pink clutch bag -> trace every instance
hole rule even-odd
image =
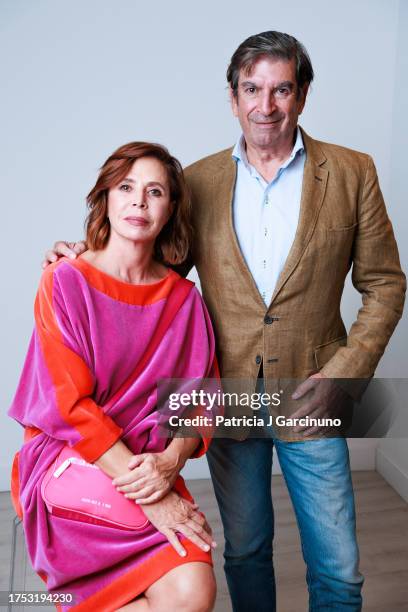
[[[133,500],[129,500],[112,485],[112,479],[94,464],[86,462],[81,455],[68,446],[65,446],[44,476],[41,486],[41,493],[49,511],[53,515],[78,521],[126,530],[140,530],[147,526],[148,520],[141,509]]]

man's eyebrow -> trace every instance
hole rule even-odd
[[[292,89],[296,86],[295,85],[292,81],[284,81],[280,83],[274,88],[281,88],[286,87],[290,89]]]
[[[292,89],[294,89],[295,85],[292,81],[282,81],[275,86],[274,89],[285,87]],[[241,87],[259,87],[257,84],[251,81],[247,80],[240,83]]]
[[[254,82],[250,81],[244,81],[240,83],[241,87],[246,87],[250,86],[257,87],[257,86]]]

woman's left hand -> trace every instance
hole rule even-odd
[[[172,488],[181,468],[177,455],[166,450],[158,453],[145,453],[133,456],[128,465],[129,473],[114,478],[112,482],[119,492],[123,493],[128,498],[134,500],[138,503],[148,504],[156,502],[163,498]]]

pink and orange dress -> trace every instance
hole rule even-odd
[[[132,376],[160,322],[165,306],[180,277],[172,269],[161,281],[147,285],[134,285],[122,282],[102,272],[81,258],[70,260],[64,258],[44,271],[35,303],[35,327],[17,391],[8,414],[25,427],[24,444],[14,459],[12,475],[12,498],[17,514],[22,518],[28,554],[33,567],[45,582],[50,593],[71,593],[75,599],[75,605],[57,604],[57,610],[81,612],[93,610],[109,612],[131,601],[172,568],[193,561],[211,562],[211,556],[184,538],[187,557],[178,556],[165,537],[150,524],[138,532],[78,522],[50,514],[42,498],[40,490],[42,478],[65,444],[75,448],[87,462],[94,462],[120,438],[134,454],[162,451],[168,442],[159,432],[160,427],[157,409],[157,381],[161,378],[210,378],[218,375],[212,326],[205,306],[197,289],[193,286],[142,371],[132,381]],[[192,499],[180,476],[175,489],[186,499]],[[209,440],[203,438],[195,454],[199,456],[205,452]],[[130,377],[130,384],[123,394],[117,392]]]

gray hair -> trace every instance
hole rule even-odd
[[[270,57],[289,61],[295,58],[296,64],[296,77],[298,94],[303,86],[312,82],[314,74],[310,58],[304,46],[297,39],[290,35],[285,33],[274,31],[266,31],[249,37],[241,43],[234,53],[227,70],[227,80],[232,90],[234,96],[237,98],[239,74],[242,69],[246,74],[250,73],[255,63],[262,57]]]

